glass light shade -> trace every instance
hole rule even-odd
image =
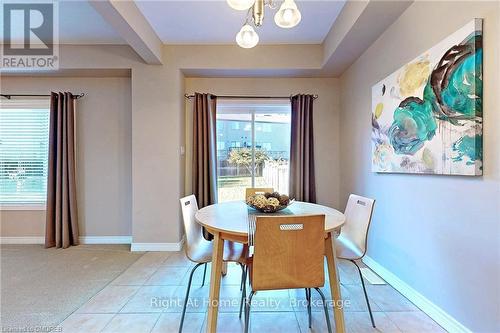
[[[227,0],[228,5],[232,8],[236,10],[247,10],[254,5],[255,1],[256,0]]]
[[[252,26],[248,24],[245,24],[241,29],[236,36],[236,41],[239,46],[243,48],[252,48],[257,45],[259,41],[259,37],[258,35]]]
[[[301,20],[301,14],[297,7],[296,3],[292,0],[285,0],[282,4],[279,9],[276,13],[274,17],[275,22],[279,27],[284,28],[291,28],[297,25]]]

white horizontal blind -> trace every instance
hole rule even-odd
[[[0,205],[35,204],[44,204],[46,200],[47,180],[48,150],[49,126],[49,107],[37,108],[27,108],[28,104],[7,106],[4,102],[0,110]]]

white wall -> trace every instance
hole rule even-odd
[[[338,80],[330,78],[185,78],[185,92],[191,94],[195,92],[210,93],[222,95],[258,95],[287,96],[298,93],[318,94],[319,98],[314,103],[314,123],[315,163],[317,202],[338,208],[340,200],[339,195],[340,141],[339,128],[339,103]],[[186,106],[186,193],[191,192],[191,174],[192,104],[187,101]]]
[[[341,76],[341,191],[344,203],[350,192],[372,197],[377,200],[372,227],[369,236],[369,256],[474,332],[500,332],[500,186],[500,113],[498,100],[499,82],[499,2],[468,2],[454,1],[432,2],[420,1],[415,3]],[[484,19],[484,177],[435,176],[395,174],[377,174],[371,172],[371,86],[476,17]]]
[[[131,214],[132,193],[131,172],[131,101],[130,78],[124,77],[105,78],[77,77],[10,77],[2,76],[2,93],[21,93],[46,94],[50,91],[70,91],[76,93],[84,92],[87,96],[77,101],[76,119],[77,123],[77,176],[78,188],[77,197],[79,208],[79,230],[81,236],[131,236]],[[45,236],[45,211],[0,211],[1,237],[35,236]]]

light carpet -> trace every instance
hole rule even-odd
[[[44,327],[57,325],[104,287],[144,254],[140,252],[130,252],[130,245],[81,245],[64,249],[45,249],[40,245],[0,245],[1,290],[0,327],[4,328],[27,327]]]

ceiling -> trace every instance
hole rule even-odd
[[[125,44],[125,42],[101,16],[87,1],[77,0],[65,0],[58,2],[59,10],[59,42],[62,44]],[[13,36],[16,43],[22,41],[22,36]],[[0,26],[3,26],[3,15],[0,15]],[[0,41],[3,41],[3,34],[0,34]],[[22,31],[20,28],[16,30]]]
[[[168,44],[234,44],[235,36],[245,21],[247,11],[236,11],[229,7],[225,0],[199,1],[190,0],[176,1],[156,1],[136,0],[137,6],[149,22],[161,40]],[[274,14],[277,10],[266,7],[265,12],[264,25],[256,30],[260,38],[260,44],[315,44],[322,43],[345,3],[345,0],[331,1],[296,0],[297,4],[302,15],[302,19],[299,25],[291,29],[279,28],[274,22]]]
[[[125,42],[101,16],[87,1],[75,0],[64,0],[59,2],[59,39],[61,44],[125,44]]]
[[[137,6],[164,44],[234,44],[235,36],[245,21],[246,11],[237,11],[230,8],[224,0],[185,0],[181,1],[167,0],[148,1],[144,0],[135,0]],[[296,0],[302,15],[302,20],[298,26],[292,29],[283,29],[276,26],[273,19],[276,9],[266,8],[264,26],[257,29],[260,39],[260,44],[317,44],[322,42],[339,14],[344,4],[344,0],[333,1],[329,0]],[[127,44],[114,30],[86,0],[64,0],[59,2],[59,40],[61,44]],[[0,25],[3,25],[3,15],[0,15]],[[3,41],[3,34],[0,34],[0,41]]]

